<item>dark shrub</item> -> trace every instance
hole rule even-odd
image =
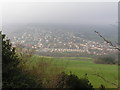
[[[98,58],[94,61],[94,62],[98,64],[116,64],[117,63],[113,57],[109,56],[102,56]]]
[[[10,44],[10,40],[6,38],[6,35],[2,35],[1,31],[0,34],[0,35],[2,39],[2,88],[29,88],[33,87],[32,88],[36,87],[40,87],[40,85],[39,85],[33,80],[31,76],[26,73],[22,71],[22,69],[18,67],[18,66],[20,62],[20,60],[16,54],[15,49],[14,47],[13,49],[11,42]]]
[[[93,87],[87,78],[87,77],[79,79],[76,75],[70,73],[70,75],[67,74],[63,72],[59,74],[50,82],[49,87],[52,88],[71,88],[75,89],[80,88],[86,88],[88,90],[93,90]]]
[[[99,90],[105,90],[105,86],[103,85],[102,84],[99,88]]]

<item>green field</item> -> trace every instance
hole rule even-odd
[[[69,74],[71,72],[76,75],[80,78],[85,77],[83,76],[87,73],[89,81],[91,82],[94,87],[94,88],[98,88],[102,83],[106,88],[113,88],[117,86],[114,85],[110,83],[114,83],[118,84],[118,66],[116,65],[111,65],[99,64],[95,64],[93,61],[94,59],[86,57],[63,57],[59,58],[47,57],[33,56],[29,61],[28,63],[27,61],[27,65],[31,66],[29,67],[36,66],[36,68],[39,63],[40,62],[42,61],[49,62],[54,66],[58,66],[63,67],[65,72]],[[103,77],[105,78],[106,79],[105,80],[103,79],[102,78],[95,75],[93,74],[98,74]],[[105,81],[106,80],[107,80],[110,82]]]

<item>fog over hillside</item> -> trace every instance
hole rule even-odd
[[[23,3],[5,3],[3,6],[3,33],[6,33],[11,40],[14,47],[15,46],[20,43],[23,47],[32,48],[36,49],[37,52],[42,52],[40,51],[47,52],[83,52],[85,53],[98,55],[116,52],[113,48],[104,42],[94,31],[97,31],[107,39],[115,43],[118,41],[118,33],[117,22],[118,16],[117,11],[118,7],[117,6],[118,4],[114,2],[99,2],[101,3],[93,2],[78,2],[47,2],[34,3],[36,2],[30,3],[25,2]]]
[[[61,30],[64,29],[63,31],[78,32],[83,33],[85,36],[85,38],[91,39],[91,40],[96,38],[94,32],[94,30],[98,31],[113,41],[117,39],[117,29],[118,11],[118,3],[116,2],[32,2],[34,3],[26,2],[21,3],[23,2],[16,3],[18,2],[15,2],[11,3],[4,3],[3,6],[3,16],[2,18],[3,32],[8,33],[8,35],[12,34],[13,31],[18,32],[22,32],[25,30],[30,30],[25,28],[32,27],[36,27],[42,28],[40,27],[48,28],[51,30],[56,28],[56,30],[61,29]]]
[[[69,32],[78,33],[82,34],[82,37],[90,40],[97,41],[101,41],[101,38],[100,38],[96,35],[94,31],[96,30],[97,31],[103,35],[108,39],[114,42],[118,40],[118,31],[117,26],[113,25],[114,26],[110,25],[86,25],[82,24],[84,25],[73,25],[57,24],[44,24],[36,23],[33,23],[29,24],[17,24],[7,25],[3,25],[3,33],[6,33],[9,37],[10,35],[10,38],[16,34],[20,34],[24,32],[29,32],[34,33],[32,32],[36,31],[36,29],[33,28],[37,28],[37,30],[37,31],[41,31],[42,29],[40,28],[43,28],[44,31],[54,31]],[[30,29],[30,27],[32,28],[34,29]]]
[[[15,25],[15,24],[4,26],[4,31],[8,36],[10,38],[13,45],[14,46],[21,45],[23,49],[24,48],[28,48],[35,49],[37,53],[43,52],[42,54],[45,52],[49,53],[58,52],[73,52],[84,53],[92,55],[100,55],[107,54],[116,53],[117,51],[107,44],[94,32],[96,30],[109,40],[111,40],[114,44],[116,40],[117,42],[117,28],[115,27],[103,25],[93,27],[93,25],[68,25],[58,24],[60,25],[54,24],[46,24],[33,23],[29,24],[20,24]]]

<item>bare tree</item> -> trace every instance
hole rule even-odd
[[[111,41],[108,40],[99,33],[100,32],[94,31],[97,35],[103,39],[104,41],[115,49],[118,49],[116,50],[120,51],[120,46],[117,42],[115,46]]]

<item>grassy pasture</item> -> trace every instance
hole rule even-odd
[[[99,64],[95,64],[93,61],[94,59],[86,57],[65,57],[57,58],[49,57],[33,56],[27,63],[30,69],[33,66],[38,67],[38,71],[39,69],[38,64],[42,61],[51,63],[54,68],[59,67],[63,67],[65,72],[69,74],[71,72],[77,75],[79,78],[84,77],[85,74],[87,73],[89,81],[91,82],[94,87],[94,88],[98,88],[102,83],[106,88],[113,88],[117,86],[114,85],[110,83],[116,83],[117,85],[118,81],[118,66],[116,65],[111,65]],[[105,78],[106,79],[104,81],[102,78],[95,75],[95,74],[99,74],[101,76]],[[110,81],[109,82],[105,81],[106,80]]]

